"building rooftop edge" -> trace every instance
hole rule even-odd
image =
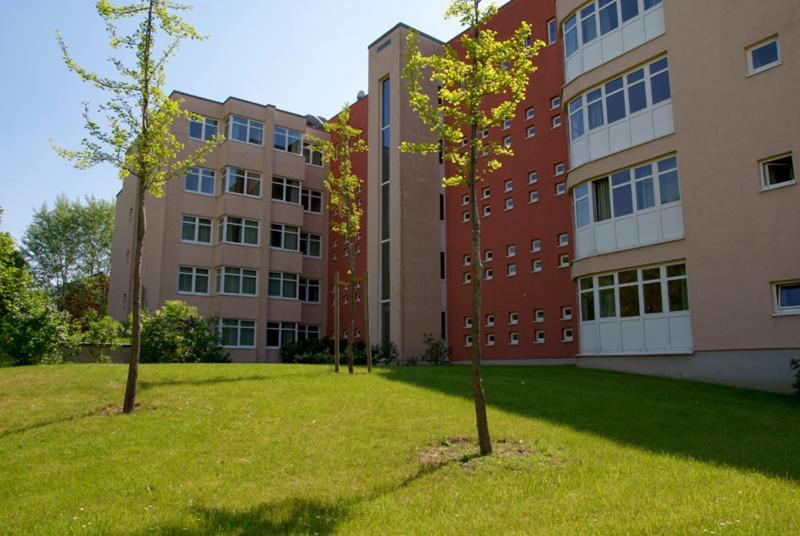
[[[173,90],[169,96],[171,97],[177,94],[218,104],[223,105],[229,101],[233,100],[251,104],[262,107],[271,107],[281,112],[305,119],[308,117],[305,115],[279,108],[274,105],[259,103],[246,99],[230,96],[227,97],[224,101],[220,101],[179,90]],[[307,114],[316,117],[323,117],[311,114]]]
[[[366,47],[370,49],[387,36],[398,28],[404,28],[408,30],[413,31],[426,38],[434,41],[443,45],[447,43],[439,39],[417,29],[403,22],[399,22],[382,34],[370,44]]]

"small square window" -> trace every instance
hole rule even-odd
[[[472,337],[471,335],[467,335],[464,339],[464,346],[467,347],[471,347],[472,345]]]
[[[781,314],[800,314],[800,280],[796,281],[774,284],[775,294],[776,313]]]
[[[510,148],[512,143],[512,140],[511,136],[505,136],[503,140],[504,146],[508,148]]]
[[[557,176],[563,175],[565,171],[565,167],[563,162],[560,162],[554,165],[554,175]]]
[[[469,222],[470,220],[470,214],[468,211],[464,211],[462,214],[462,222]]]
[[[506,180],[504,184],[504,190],[505,192],[509,192],[513,190],[513,181],[509,179],[510,180]]]
[[[484,276],[484,280],[493,280],[493,269],[491,268],[486,268],[485,271]]]
[[[484,260],[487,262],[489,262],[493,260],[493,254],[492,250],[485,250],[484,255]]]
[[[569,241],[568,237],[568,233],[562,233],[558,235],[558,245],[559,247],[563,247],[567,246]]]
[[[472,326],[472,317],[470,316],[465,316],[464,319],[464,327],[467,328],[471,328]]]
[[[527,138],[531,138],[536,136],[536,127],[534,126],[530,126],[528,127],[527,128]]]
[[[461,199],[461,205],[464,206],[468,204],[470,200],[470,196],[468,194],[464,194]]]
[[[563,328],[562,331],[562,342],[569,342],[573,341],[573,329],[571,328]]]
[[[788,154],[762,161],[761,165],[763,185],[764,189],[790,185],[795,183],[794,165],[792,155]]]
[[[483,216],[486,217],[490,216],[491,214],[491,206],[489,205],[484,205],[483,208]]]
[[[566,255],[561,255],[559,258],[559,267],[568,267],[569,265],[569,255],[564,254]]]
[[[560,182],[555,184],[555,194],[556,196],[560,196],[566,194],[566,183],[564,182]]]
[[[556,128],[560,127],[562,123],[561,121],[561,117],[560,115],[556,115],[551,118],[551,126],[552,128]]]
[[[757,44],[747,49],[748,73],[752,75],[771,68],[781,64],[781,59],[778,38],[772,38],[768,40]]]
[[[535,333],[535,343],[538,344],[542,344],[545,342],[545,338],[544,331],[542,330],[537,330]]]
[[[495,324],[495,316],[492,314],[487,314],[485,318],[486,320],[486,327],[493,327]]]
[[[538,172],[536,171],[530,171],[528,175],[528,184],[533,184],[537,182],[538,182]]]
[[[463,274],[463,282],[466,284],[471,282],[471,274],[470,272],[466,272],[464,273]]]
[[[519,341],[519,334],[516,332],[512,332],[510,333],[509,334],[509,345],[517,345]]]
[[[555,96],[551,98],[550,103],[550,108],[552,109],[556,109],[560,107],[561,101],[560,96]]]
[[[507,276],[509,277],[513,277],[517,275],[517,269],[515,264],[511,264],[507,265]]]
[[[508,322],[510,325],[514,325],[518,324],[519,320],[519,316],[517,312],[513,311],[509,313],[509,317]]]
[[[547,21],[548,46],[553,44],[557,41],[558,33],[557,25],[555,17],[554,18]]]
[[[470,266],[471,264],[471,256],[469,255],[464,255],[463,258],[463,266]]]
[[[493,334],[487,334],[486,339],[486,346],[494,346],[495,342],[495,335]]]
[[[482,198],[484,199],[488,199],[490,196],[490,188],[488,187],[482,189]]]
[[[539,323],[544,322],[544,310],[542,309],[535,309],[534,312],[534,321],[535,323]]]
[[[505,210],[509,210],[513,209],[514,205],[514,203],[513,198],[509,198],[505,200]]]
[[[534,190],[529,192],[529,203],[537,203],[539,200],[539,194],[538,190]]]
[[[540,252],[541,250],[541,240],[539,239],[533,239],[531,243],[531,251],[534,252]]]
[[[485,128],[481,133],[481,138],[484,139],[488,138],[489,133],[489,129],[487,128]]]
[[[506,130],[510,128],[513,120],[507,119],[503,121],[503,130]]]
[[[532,263],[532,268],[533,272],[541,272],[542,270],[542,261],[539,259],[534,259]]]
[[[508,257],[512,257],[516,256],[516,245],[514,244],[508,244],[506,250],[506,256]]]
[[[562,306],[561,309],[561,319],[564,320],[571,320],[572,318],[572,307],[570,306]]]
[[[535,115],[535,111],[533,107],[530,107],[526,109],[525,114],[526,120],[534,119]]]

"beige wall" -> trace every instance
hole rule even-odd
[[[669,59],[675,133],[570,170],[568,181],[569,188],[589,179],[675,151],[678,159],[685,232],[683,240],[577,260],[573,267],[573,276],[686,258],[695,350],[760,349],[800,348],[800,316],[775,316],[770,282],[800,278],[800,186],[796,185],[762,192],[758,160],[790,151],[794,154],[796,177],[800,155],[800,107],[796,103],[800,90],[800,4],[795,0],[752,1],[748,0],[664,0],[665,34],[581,76],[563,88],[563,102],[604,81],[666,52]],[[783,65],[747,77],[746,46],[778,34]],[[559,0],[556,4],[560,23],[585,1]]]

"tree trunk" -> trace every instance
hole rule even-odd
[[[366,269],[363,277],[363,288],[364,310],[364,326],[365,342],[367,354],[367,368],[368,372],[372,372],[373,360],[369,328],[369,301],[368,278],[368,271]]]
[[[470,147],[470,159],[468,183],[470,190],[472,233],[472,347],[471,380],[476,416],[476,424],[481,455],[487,455],[492,453],[492,446],[488,423],[485,396],[481,375],[481,357],[480,353],[481,343],[480,335],[482,262],[480,247],[480,225],[477,204],[476,170],[477,158],[475,141],[478,135],[477,126],[477,118],[478,110],[471,110]],[[475,16],[475,39],[479,39],[480,33],[478,10],[479,0],[475,0],[474,4]],[[477,60],[473,57],[473,74],[477,67]]]
[[[348,347],[347,351],[348,365],[348,370],[349,374],[354,374],[354,358],[353,354],[354,350],[355,334],[355,271],[356,267],[355,256],[355,250],[352,239],[348,243],[348,254],[350,258],[350,276],[348,280],[348,299],[349,303],[348,312],[349,317],[348,320]]]
[[[134,412],[138,377],[138,368],[140,356],[141,338],[141,275],[143,244],[146,229],[145,210],[144,204],[145,192],[144,180],[137,177],[137,198],[136,239],[134,253],[132,296],[132,327],[130,359],[123,408],[123,412],[127,414]]]
[[[335,372],[338,373],[340,366],[340,293],[339,274],[338,270],[335,274],[334,285],[334,346],[335,344],[334,352],[335,358],[334,362],[335,366]]]

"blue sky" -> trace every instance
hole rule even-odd
[[[399,21],[447,41],[459,31],[457,22],[442,19],[449,0],[206,0],[188,0],[195,8],[185,16],[202,33],[209,35],[208,41],[185,44],[170,65],[167,87],[219,100],[231,95],[303,114],[332,115],[346,102],[353,102],[359,89],[367,89],[367,45]],[[51,206],[60,192],[72,199],[90,194],[112,200],[121,186],[113,167],[100,167],[87,171],[75,170],[52,151],[49,139],[65,147],[76,147],[84,134],[81,115],[82,103],[99,104],[104,96],[78,80],[63,64],[53,34],[59,28],[79,63],[107,73],[109,51],[105,31],[91,0],[1,0],[0,5],[0,70],[4,75],[0,90],[0,107],[7,129],[0,147],[0,161],[4,163],[0,191],[0,206],[5,210],[0,229],[11,232],[19,242],[34,212],[45,202]]]

